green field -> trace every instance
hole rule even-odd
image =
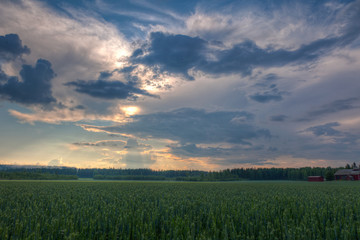
[[[360,239],[360,182],[329,182],[319,183],[297,182],[242,182],[220,183],[139,182],[53,181],[0,181],[0,239],[272,239]]]

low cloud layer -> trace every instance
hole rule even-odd
[[[163,112],[145,115],[139,115],[132,117],[132,121],[121,126],[99,127],[98,129],[108,132],[129,134],[144,138],[152,137],[158,139],[169,139],[185,143],[219,143],[223,142],[250,145],[251,139],[264,138],[270,138],[271,134],[269,130],[256,127],[251,123],[254,116],[250,113],[242,111],[236,112],[227,112],[223,111],[213,112],[207,112],[203,110],[188,108],[183,108],[168,112]]]

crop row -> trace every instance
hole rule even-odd
[[[0,181],[0,239],[360,239],[360,184],[353,182],[314,183],[294,182],[248,182],[226,183],[126,182],[78,182],[8,181]]]

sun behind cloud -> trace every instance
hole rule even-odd
[[[121,109],[124,113],[127,116],[131,116],[136,114],[139,113],[140,109],[139,107],[135,106],[125,106],[127,107],[122,107]]]

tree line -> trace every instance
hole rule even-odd
[[[3,180],[77,180],[79,176],[73,175],[61,175],[46,173],[26,172],[27,171],[19,172],[20,171],[12,172],[0,171],[0,179]]]
[[[61,167],[57,168],[41,167],[33,168],[23,167],[13,167],[4,165],[0,165],[0,179],[14,179],[18,178],[31,179],[54,179],[67,178],[64,176],[69,176],[74,179],[81,178],[90,178],[102,180],[164,180],[187,181],[227,181],[250,180],[307,180],[308,176],[322,176],[331,179],[333,175],[339,168],[310,167],[294,168],[238,168],[215,171],[185,170],[154,170],[146,168],[134,169],[124,169],[110,168],[106,169],[96,168],[83,168]]]

